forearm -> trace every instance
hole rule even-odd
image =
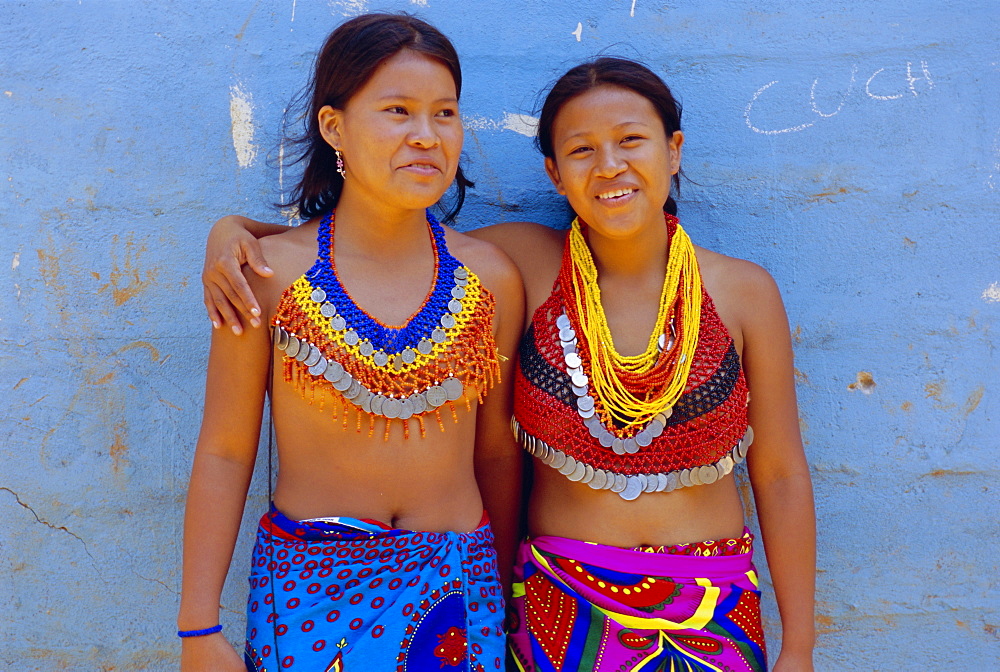
[[[808,470],[803,472],[777,478],[763,486],[754,486],[754,493],[767,561],[773,583],[782,625],[782,651],[811,655],[815,640],[814,610],[815,606],[816,533],[813,495]]]
[[[206,453],[196,454],[189,487],[185,514],[182,589],[178,626],[181,630],[206,628],[218,623],[221,594],[237,537],[253,466],[252,461],[248,464]]]
[[[519,522],[519,509],[521,497],[522,467],[522,459],[515,447],[514,451],[495,456],[476,457],[476,476],[485,507],[490,516],[491,526],[495,539],[494,545],[497,552],[498,573],[504,588],[505,598],[509,600],[513,566],[520,535]]]

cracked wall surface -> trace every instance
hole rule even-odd
[[[781,2],[582,0],[483,1],[417,0],[240,3],[56,2],[0,3],[0,513],[0,670],[170,670],[178,664],[174,625],[180,581],[180,539],[186,480],[199,423],[209,326],[200,306],[201,249],[211,221],[231,211],[279,222],[287,215],[270,205],[288,194],[296,174],[278,168],[283,110],[305,81],[316,47],[339,21],[366,8],[415,10],[452,36],[464,63],[465,169],[476,183],[458,223],[462,229],[513,218],[566,226],[566,209],[549,186],[530,138],[538,91],[568,67],[601,51],[645,59],[669,83],[684,105],[684,180],[679,201],[681,217],[695,243],[766,266],[782,288],[793,331],[801,424],[815,483],[819,526],[817,670],[993,669],[1000,666],[1000,574],[996,561],[1000,527],[997,349],[1000,284],[1000,11],[994,2]],[[251,529],[267,498],[259,476],[251,489],[243,531],[223,600],[222,620],[231,639],[240,639]],[[780,629],[761,551],[766,624],[772,652],[779,647]]]

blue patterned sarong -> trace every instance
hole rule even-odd
[[[500,669],[504,658],[503,599],[497,575],[492,533],[486,519],[474,532],[416,532],[390,528],[376,521],[339,517],[292,521],[272,507],[261,519],[253,555],[247,613],[246,665],[251,672],[352,672],[364,670],[487,672]]]

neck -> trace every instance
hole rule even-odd
[[[668,254],[668,234],[663,218],[655,222],[650,222],[632,234],[621,237],[610,237],[602,235],[589,228],[585,230],[588,245],[599,277],[603,280],[619,278],[635,281],[648,277],[657,286],[663,282]]]
[[[359,197],[350,190],[344,190],[336,208],[335,234],[338,246],[345,245],[353,249],[364,250],[384,256],[413,251],[428,243],[426,214],[424,209],[401,208]]]

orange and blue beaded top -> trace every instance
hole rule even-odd
[[[578,262],[580,253],[590,257],[577,222],[567,240],[561,270],[551,295],[534,313],[530,327],[521,342],[515,382],[513,430],[525,450],[568,477],[596,489],[608,489],[631,501],[641,494],[711,483],[727,475],[744,458],[753,435],[747,420],[748,389],[735,345],[702,285],[693,247],[674,216],[666,215],[670,250],[657,331],[651,335],[648,353],[630,358],[616,354],[605,324],[596,286],[596,271]]]
[[[454,402],[462,400],[469,409],[471,394],[480,400],[499,378],[499,361],[492,328],[496,300],[472,271],[448,252],[443,226],[428,211],[427,220],[435,256],[435,280],[421,307],[400,328],[384,325],[354,303],[338,277],[334,263],[334,213],[322,217],[317,234],[318,256],[313,266],[282,293],[272,324],[274,343],[283,354],[285,380],[297,385],[304,397],[323,406],[332,401],[334,417],[342,416],[346,428],[349,408],[357,409],[356,426],[360,432],[364,415],[368,416],[369,435],[374,431],[376,415],[386,419],[385,437],[394,419],[403,422],[405,436],[409,437],[409,419],[417,419],[422,437],[425,433],[424,418],[433,414],[443,431],[441,409],[447,405],[456,421]]]

